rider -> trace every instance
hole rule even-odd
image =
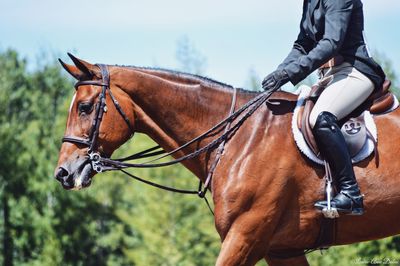
[[[365,41],[363,33],[364,28],[363,5],[361,0],[304,0],[300,32],[289,55],[277,69],[266,77],[262,83],[263,89],[268,90],[277,89],[289,81],[295,85],[319,67],[319,78],[329,82],[325,89],[318,99],[310,116],[310,124],[321,154],[330,166],[340,191],[332,201],[332,208],[336,208],[340,212],[358,215],[363,214],[363,198],[356,180],[349,153],[344,138],[338,125],[338,121],[344,118],[366,100],[375,89],[382,86],[385,76],[382,69],[370,56]],[[322,210],[327,207],[327,201],[318,201],[314,206]]]

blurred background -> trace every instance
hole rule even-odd
[[[162,191],[137,183],[118,173],[110,173],[98,175],[89,189],[76,192],[65,191],[53,177],[73,89],[73,81],[55,60],[59,57],[70,63],[65,53],[70,52],[92,63],[163,67],[207,76],[225,83],[251,90],[259,90],[261,78],[275,69],[288,53],[297,35],[302,8],[302,0],[270,1],[253,0],[245,1],[154,1],[104,0],[92,1],[28,0],[10,1],[2,0],[0,6],[0,151],[0,263],[4,265],[214,265],[221,244],[214,227],[213,217],[203,202],[194,196],[178,195]],[[374,56],[384,67],[398,94],[399,88],[400,54],[397,49],[400,38],[400,2],[396,0],[364,0],[366,27],[369,47]],[[386,239],[330,249],[322,255],[316,252],[308,256],[312,265],[350,265],[367,259],[372,266],[374,258],[388,258],[400,260],[400,237]],[[134,172],[171,186],[192,189],[197,189],[197,179],[182,167],[173,166],[169,168],[144,170]],[[151,146],[152,142],[146,136],[138,135],[120,150],[116,156],[135,152]],[[311,84],[316,78],[311,76],[302,83]],[[290,84],[285,89],[294,90]]]

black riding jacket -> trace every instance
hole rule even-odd
[[[323,64],[336,55],[342,55],[346,61],[368,77],[374,84],[377,87],[381,86],[385,78],[385,75],[381,67],[374,61],[370,55],[364,39],[364,26],[363,5],[361,0],[304,0],[302,20],[300,26],[300,32],[292,50],[282,64],[278,66],[278,69],[286,71],[289,76],[291,82],[295,85]]]

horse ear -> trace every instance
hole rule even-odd
[[[58,59],[58,60],[64,69],[71,75],[76,79],[79,80],[84,80],[89,79],[85,73],[84,73],[76,67],[75,66],[64,63],[61,59]]]
[[[75,65],[76,66],[69,65],[65,63],[61,60],[59,59],[60,62],[64,69],[65,69],[74,77],[79,80],[88,80],[93,79],[94,76],[101,78],[100,69],[95,65],[89,63],[76,57],[69,53],[68,54],[68,55],[71,59]]]

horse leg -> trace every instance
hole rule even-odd
[[[259,175],[255,172],[247,171],[247,178],[239,179],[234,182],[226,182],[219,194],[217,188],[213,196],[215,204],[215,221],[217,230],[221,238],[222,242],[221,250],[216,263],[217,266],[236,266],[240,265],[250,266],[254,265],[266,256],[275,231],[278,226],[283,213],[287,206],[295,186],[288,186],[289,178],[286,178],[286,173],[280,173],[274,172],[273,175],[261,179],[252,177]]]
[[[305,255],[301,256],[295,257],[294,258],[284,259],[277,259],[266,256],[265,259],[269,266],[294,266],[292,265],[301,266],[308,266],[309,264]]]
[[[260,242],[260,237],[256,238],[249,235],[243,233],[238,230],[233,229],[229,231],[227,236],[222,243],[221,250],[216,263],[216,266],[250,266],[254,265],[263,258],[265,254],[265,250],[262,250],[263,245]]]
[[[236,218],[227,231],[226,234],[222,234],[222,243],[221,250],[216,263],[217,266],[236,266],[240,265],[245,266],[250,266],[254,265],[259,261],[264,258],[268,250],[269,244],[272,238],[274,230],[278,224],[280,216],[280,211],[270,212],[266,211],[263,205],[262,209],[254,208],[254,209],[243,214]]]

